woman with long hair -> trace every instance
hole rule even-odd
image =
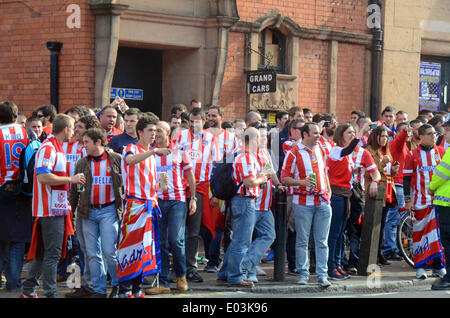
[[[350,199],[352,191],[353,163],[351,156],[352,153],[357,146],[363,130],[360,131],[356,140],[355,136],[356,134],[353,127],[349,122],[338,126],[335,132],[333,139],[336,145],[331,148],[329,156],[327,158],[327,167],[332,194],[331,199],[332,216],[328,240],[329,253],[328,262],[328,275],[330,280],[343,280],[351,277],[342,268],[343,237],[347,222],[350,215]]]
[[[367,142],[366,149],[371,155],[381,175],[381,179],[378,184],[386,189],[386,195],[383,199],[383,206],[378,253],[378,264],[385,265],[390,265],[381,253],[383,236],[387,213],[389,209],[389,204],[395,204],[395,188],[393,185],[393,178],[398,172],[399,168],[399,164],[396,163],[395,165],[389,149],[388,130],[382,125],[371,131]],[[368,184],[372,182],[371,174],[365,174],[365,183]],[[368,193],[366,188],[366,198]]]

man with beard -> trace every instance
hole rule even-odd
[[[319,140],[319,145],[324,148],[327,157],[329,154],[331,149],[334,145],[333,139],[334,133],[338,125],[338,123],[334,114],[329,114],[323,113],[321,114],[316,114],[313,118],[313,122],[318,124],[323,121],[322,130],[321,136]]]

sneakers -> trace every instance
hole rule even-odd
[[[336,269],[333,269],[328,271],[328,277],[330,280],[341,281],[345,280],[344,276]]]
[[[274,260],[274,251],[272,248],[269,253],[266,257],[261,260],[264,263],[272,263]]]
[[[351,275],[350,275],[344,271],[341,267],[338,267],[337,270],[344,278],[345,279],[347,279],[351,277]]]
[[[171,292],[170,287],[160,286],[158,287],[149,288],[145,289],[145,294],[150,295],[154,295],[167,294]]]
[[[247,276],[247,281],[254,283],[258,283],[258,280],[256,276]]]
[[[377,265],[380,266],[392,265],[391,264],[391,263],[387,261],[387,259],[385,257],[381,256],[379,256],[377,261]]]
[[[213,265],[208,265],[205,267],[205,271],[208,273],[216,273],[218,270],[217,266]]]
[[[184,277],[178,277],[176,278],[177,282],[177,290],[183,292],[183,291],[187,291],[189,289],[188,284],[186,278],[186,276],[182,276]]]
[[[446,274],[446,269],[444,268],[440,268],[442,269],[433,269],[433,273],[432,275],[433,277],[437,277],[444,278],[444,277]]]
[[[139,291],[135,293],[131,296],[133,297],[127,297],[130,298],[146,298],[145,293],[141,291]]]
[[[442,280],[437,283],[433,284],[431,288],[433,290],[450,290],[450,282]]]
[[[427,278],[426,272],[425,269],[421,268],[417,268],[416,273],[416,277],[417,279],[421,279],[423,280]]]
[[[235,284],[231,284],[227,285],[230,287],[245,288],[254,288],[254,284],[251,282],[244,280],[239,283]]]
[[[186,276],[187,280],[191,282],[201,283],[203,282],[203,278],[199,275],[197,271],[194,270],[194,271],[189,272]]]
[[[258,266],[255,266],[256,275],[259,276],[267,276],[267,274],[261,267],[257,265]]]
[[[309,278],[307,277],[302,276],[301,278],[300,276],[297,282],[298,285],[307,285]]]
[[[318,282],[319,286],[323,288],[327,288],[327,287],[331,286],[331,284],[327,279],[326,277],[320,277],[319,279],[318,277]]]
[[[358,271],[357,268],[353,267],[348,267],[346,271],[348,274],[353,275],[358,275]]]
[[[403,259],[403,257],[402,257],[395,252],[393,252],[389,254],[384,257],[388,260],[397,261],[402,261]]]
[[[20,298],[40,298],[36,295],[32,296],[25,295],[27,294],[22,293],[20,296]]]
[[[288,275],[293,276],[297,276],[299,275],[299,271],[298,271],[295,269],[288,269]]]
[[[74,291],[70,293],[66,293],[65,296],[67,298],[89,298],[92,294],[93,293],[84,286],[80,287],[82,288],[76,288],[75,291]]]

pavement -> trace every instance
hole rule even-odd
[[[289,275],[286,273],[283,281],[274,281],[274,263],[261,263],[260,266],[267,274],[267,276],[257,276],[258,280],[253,289],[243,288],[238,288],[216,285],[216,279],[217,275],[214,273],[207,273],[201,270],[202,266],[199,266],[199,273],[204,279],[204,283],[189,283],[190,288],[194,291],[207,291],[212,292],[235,291],[242,291],[251,292],[259,294],[276,294],[299,293],[330,292],[385,292],[417,286],[431,285],[441,279],[432,277],[432,270],[427,271],[428,278],[424,280],[420,280],[415,277],[415,269],[410,266],[404,261],[390,261],[391,265],[387,265],[382,267],[377,267],[374,274],[370,276],[352,276],[348,279],[343,281],[329,281],[332,285],[325,289],[321,288],[317,282],[317,277],[314,273],[310,275],[309,281],[307,285],[296,285],[298,277]],[[177,287],[173,283],[172,288]]]
[[[175,295],[188,297],[192,293],[196,294],[201,293],[211,294],[215,293],[243,291],[258,294],[278,294],[301,293],[317,293],[322,292],[331,293],[354,292],[362,293],[387,292],[418,286],[430,286],[440,278],[432,277],[431,270],[427,271],[428,278],[424,280],[415,279],[415,270],[403,261],[390,261],[392,265],[388,265],[381,267],[377,267],[374,274],[370,276],[363,276],[355,275],[344,281],[330,281],[332,285],[325,289],[321,288],[317,283],[317,277],[314,273],[310,275],[309,281],[307,285],[296,285],[298,278],[287,274],[287,263],[285,264],[286,272],[284,279],[281,281],[274,281],[274,263],[261,263],[260,266],[267,274],[266,276],[258,276],[258,281],[253,289],[222,286],[216,285],[217,273],[207,273],[204,269],[205,265],[200,262],[198,271],[205,281],[201,283],[188,282],[190,289],[186,292],[182,293],[175,291],[176,283],[171,284],[173,294],[162,295],[156,296],[167,298]],[[0,298],[19,298],[21,292],[10,292],[6,291],[3,284],[0,294]],[[58,292],[61,298],[64,294],[72,291],[66,282],[58,282]],[[26,265],[23,272],[22,278],[26,278]],[[38,289],[38,295],[42,296],[42,287]],[[145,284],[144,287],[151,287]],[[150,298],[155,296],[146,296]]]

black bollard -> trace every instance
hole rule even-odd
[[[376,264],[378,251],[381,226],[381,222],[383,206],[383,198],[385,197],[386,189],[382,186],[378,186],[378,192],[376,198],[366,198],[363,223],[362,227],[361,240],[358,264],[358,274],[364,277],[372,273],[368,269],[369,265],[373,265]]]
[[[280,190],[275,190],[276,200],[276,204],[274,213],[276,238],[273,246],[274,250],[274,281],[285,281],[285,271],[286,251],[287,229],[287,198],[286,193]]]

